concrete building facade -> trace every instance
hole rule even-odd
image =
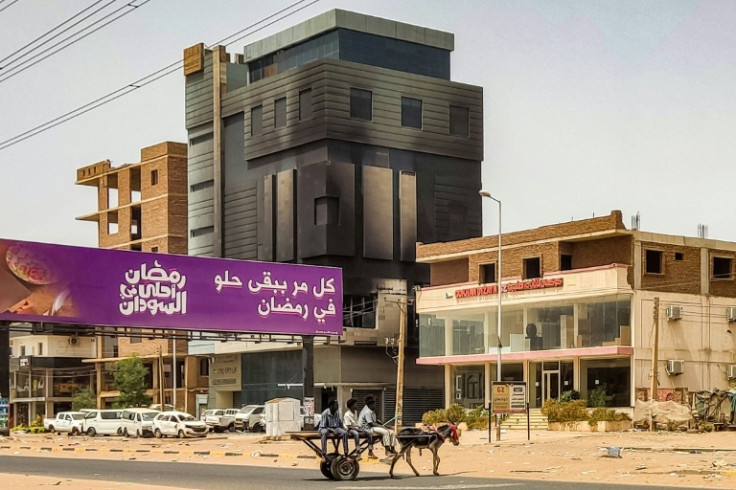
[[[700,238],[658,234],[626,229],[618,210],[608,216],[553,225],[502,235],[502,278],[497,278],[497,237],[493,236],[417,246],[417,260],[430,266],[431,283],[416,293],[420,335],[420,364],[442,366],[445,371],[445,403],[458,402],[470,407],[489,403],[490,383],[496,380],[499,342],[502,381],[527,382],[530,407],[540,407],[544,400],[575,389],[586,399],[595,390],[602,390],[608,407],[632,407],[636,398],[650,399],[652,374],[658,373],[657,398],[685,401],[695,391],[729,388],[736,374],[736,243]],[[501,339],[497,335],[498,287],[502,289]],[[655,325],[658,332],[657,364],[653,366]]]
[[[391,398],[396,379],[392,353],[398,334],[399,305],[396,297],[407,298],[414,285],[428,281],[427,268],[415,263],[415,243],[462,239],[481,235],[481,203],[476,191],[483,152],[482,88],[450,80],[450,55],[454,48],[453,34],[335,9],[245,47],[244,53],[231,56],[222,46],[207,50],[200,44],[188,48],[183,56],[186,81],[186,125],[189,135],[189,254],[194,255],[337,266],[343,269],[345,335],[338,341],[316,340],[316,381],[322,396],[359,397],[373,389],[382,401]],[[292,390],[302,379],[297,339],[261,336],[246,344],[191,345],[194,352],[239,351],[242,361],[242,390],[213,400],[261,403],[268,398],[299,395]],[[430,393],[437,393],[442,373],[434,368],[413,366],[416,375],[407,379],[407,387],[434,409]],[[410,356],[416,357],[416,329],[411,328]],[[265,358],[276,363],[277,369],[263,369]]]

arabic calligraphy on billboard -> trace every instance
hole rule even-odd
[[[0,239],[0,320],[70,323],[91,325],[147,327],[155,328],[323,335],[338,335],[342,333],[342,274],[339,268],[235,260],[75,247]]]

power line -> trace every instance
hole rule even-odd
[[[0,8],[0,12],[2,12],[13,5],[13,4],[17,3],[18,0],[12,0],[10,4],[9,4],[4,7]],[[0,6],[4,1],[6,0],[2,0],[1,2],[0,0]]]
[[[180,59],[134,82],[128,84],[112,92],[64,114],[8,139],[0,142],[0,151],[62,124],[104,105],[173,73],[183,66],[183,60]],[[286,7],[211,45],[217,45],[235,36],[239,36],[227,42],[226,46],[240,40],[303,10],[322,0],[299,0]],[[283,15],[280,14],[308,1],[308,3]],[[273,20],[255,29],[253,28],[273,18]],[[252,29],[252,31],[240,36],[243,33]]]
[[[129,3],[117,9],[68,36],[58,42],[51,47],[51,51],[46,52],[46,54],[39,58],[29,58],[13,66],[12,65],[21,59],[26,56],[39,49],[52,40],[68,31],[75,26],[112,4],[118,0],[112,0],[66,29],[56,34],[46,41],[0,69],[0,83],[14,77],[35,65],[85,38],[106,26],[133,12],[138,8],[152,0],[143,0],[138,4]],[[89,29],[115,15],[115,17],[99,26],[85,33]],[[118,15],[116,15],[125,9],[130,9]],[[7,68],[11,68],[6,72],[3,71]],[[67,44],[62,44],[70,40]]]
[[[53,32],[90,9],[104,0],[97,0],[96,2],[73,15],[63,22],[52,29],[45,32],[32,41],[14,51],[1,60],[0,63],[2,63],[9,58],[19,53],[25,49],[39,41]],[[76,23],[73,25],[69,26],[68,30],[78,24]],[[6,66],[2,66],[0,69],[6,68]],[[113,0],[110,3],[116,2]],[[37,47],[32,49],[39,49]],[[93,14],[97,12],[96,10]],[[78,22],[81,22],[83,19]]]

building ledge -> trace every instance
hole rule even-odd
[[[550,360],[575,357],[588,358],[619,356],[633,356],[634,348],[629,346],[604,346],[600,347],[590,347],[533,351],[502,353],[501,357],[502,361],[523,361]],[[421,357],[417,359],[417,365],[440,365],[475,364],[491,362],[496,364],[498,357],[497,352],[487,354],[479,354],[444,356],[430,357]]]

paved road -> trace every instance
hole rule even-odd
[[[48,458],[4,455],[0,460],[0,473],[22,474],[63,478],[94,480],[185,488],[211,489],[260,488],[293,490],[296,485],[303,489],[321,489],[328,488],[336,490],[364,489],[408,490],[412,489],[447,490],[507,488],[513,490],[564,490],[602,489],[621,490],[652,487],[624,485],[603,485],[599,483],[569,483],[563,482],[468,478],[461,475],[434,477],[429,476],[417,477],[403,475],[396,479],[391,479],[384,473],[362,471],[355,481],[332,482],[322,477],[316,466],[314,470],[274,468],[251,466],[162,462],[121,461],[88,459]]]

